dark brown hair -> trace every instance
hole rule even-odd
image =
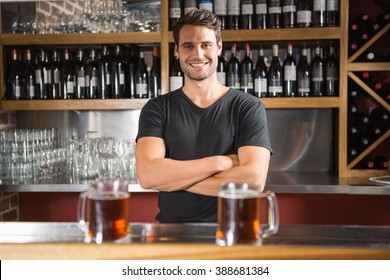
[[[201,9],[192,9],[177,21],[173,28],[173,34],[174,40],[177,46],[179,43],[179,35],[180,31],[184,25],[189,25],[202,26],[206,27],[215,31],[216,38],[217,44],[221,38],[221,22],[217,15],[207,10]]]

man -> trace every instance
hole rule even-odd
[[[263,189],[265,184],[271,152],[265,109],[262,103],[256,98],[244,92],[228,88],[218,82],[216,72],[218,56],[222,50],[221,23],[217,16],[209,11],[194,9],[182,17],[176,24],[173,31],[176,51],[178,55],[181,67],[185,75],[185,84],[182,88],[150,100],[141,111],[136,149],[136,166],[138,179],[143,188],[159,190],[159,204],[160,212],[155,219],[161,222],[217,222],[217,193],[220,182],[241,182],[256,183]]]

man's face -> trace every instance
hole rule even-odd
[[[180,31],[180,39],[176,50],[179,55],[180,65],[185,75],[189,78],[197,81],[201,81],[208,78],[214,74],[216,70],[218,61],[218,56],[222,48],[222,40],[217,44],[215,33],[212,29],[200,26],[184,25]]]

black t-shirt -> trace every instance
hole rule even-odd
[[[139,121],[139,128],[137,139],[147,136],[153,136],[163,138],[166,145],[166,157],[178,160],[189,160],[218,155],[237,154],[238,148],[242,146],[259,146],[267,148],[272,152],[269,136],[265,109],[263,103],[253,96],[247,93],[230,88],[227,93],[207,108],[201,108],[196,105],[179,89],[149,100],[142,110]],[[194,194],[186,191],[166,192],[159,191],[159,205],[160,213],[155,218],[161,222],[217,222],[217,201],[216,197]]]

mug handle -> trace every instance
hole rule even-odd
[[[84,191],[86,192],[81,193],[78,200],[77,216],[78,226],[85,234],[88,230],[88,227],[87,222],[85,217],[86,209],[85,210],[86,204],[86,200],[88,193],[88,191]]]
[[[279,212],[277,200],[274,192],[267,191],[261,194],[262,199],[263,198],[267,198],[268,202],[267,215],[268,213],[268,221],[269,225],[263,230],[261,234],[262,238],[265,238],[278,232],[279,224]]]

